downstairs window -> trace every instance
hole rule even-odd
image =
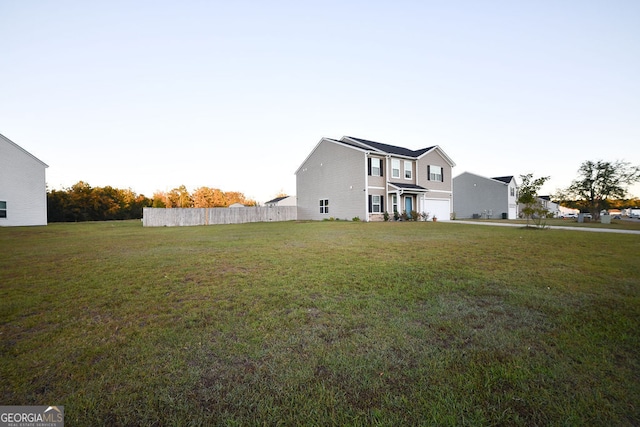
[[[320,213],[323,214],[328,214],[329,212],[329,203],[328,199],[320,199],[319,203],[320,209]]]

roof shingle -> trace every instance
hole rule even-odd
[[[508,184],[509,183],[510,183],[513,178],[513,176],[504,176],[502,177],[493,177],[492,179],[500,181]]]
[[[363,139],[354,137],[347,136],[349,137],[345,137],[370,147],[376,150],[386,153],[399,155],[409,157],[418,157],[430,150],[436,146],[427,147],[419,150],[412,150],[405,148]],[[344,141],[344,137],[340,142],[348,143],[348,141]]]

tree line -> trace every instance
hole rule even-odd
[[[158,191],[154,193],[152,206],[159,208],[198,208],[227,207],[233,204],[238,203],[248,206],[257,206],[256,201],[246,198],[243,193],[234,191],[226,192],[216,188],[204,187],[200,187],[190,193],[184,185],[165,192]]]
[[[137,219],[142,218],[142,208],[152,205],[152,200],[142,195],[138,195],[130,189],[118,189],[110,186],[102,187],[92,187],[86,182],[80,181],[71,187],[61,190],[47,190],[47,210],[48,222],[68,222]]]
[[[201,187],[190,193],[184,185],[173,189],[167,192],[157,192],[150,198],[137,194],[130,189],[120,189],[109,186],[103,187],[92,187],[84,181],[80,181],[71,187],[60,190],[47,190],[47,210],[48,222],[69,222],[141,219],[144,207],[172,208],[203,207],[227,207],[234,203],[241,203],[247,206],[257,205],[255,201],[246,198],[242,192],[224,192],[220,190],[206,187]]]

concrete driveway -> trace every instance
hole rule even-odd
[[[640,235],[640,230],[611,229],[603,228],[582,227],[560,226],[547,226],[547,228],[552,229],[557,229],[575,231],[595,232],[606,233],[634,234]],[[470,221],[458,220],[452,220],[451,223],[455,223],[477,225],[495,226],[512,227],[518,227],[522,228],[526,225],[519,223],[487,222]]]

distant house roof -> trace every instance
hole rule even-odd
[[[265,204],[269,204],[278,203],[278,202],[287,198],[291,196],[281,196],[283,197],[278,197],[273,199],[266,202],[265,203]]]
[[[498,180],[507,184],[508,184],[515,178],[512,176],[504,176],[500,177],[494,177],[490,179]]]

